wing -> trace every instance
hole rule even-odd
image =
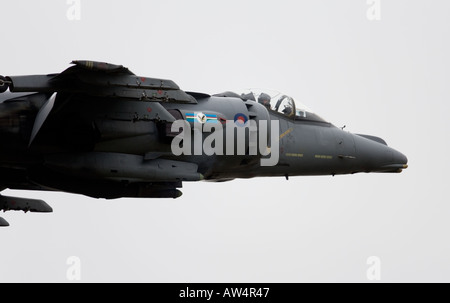
[[[72,61],[73,66],[58,74],[26,76],[13,76],[5,77],[11,92],[28,92],[85,94],[90,96],[114,98],[123,98],[153,102],[186,103],[197,103],[195,98],[180,89],[178,85],[171,80],[143,77],[138,77],[123,66],[100,62],[88,61]]]
[[[92,101],[119,98],[123,100],[148,102],[147,111],[145,115],[146,119],[173,122],[175,119],[160,103],[171,103],[196,104],[197,100],[192,96],[181,90],[177,84],[170,80],[144,77],[139,77],[121,65],[90,61],[72,61],[74,65],[59,74],[20,76],[10,76],[5,78],[4,83],[7,83],[11,92],[16,93],[34,92],[48,94],[48,99],[40,110],[35,121],[29,143],[30,146],[44,123],[47,119],[51,112],[58,111],[72,103],[77,98],[70,98],[66,96],[75,95],[89,96]],[[58,98],[58,94],[64,96],[64,98]]]

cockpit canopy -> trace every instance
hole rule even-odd
[[[307,108],[305,105],[291,97],[276,91],[264,89],[250,89],[242,94],[241,96],[246,99],[255,101],[263,105],[270,111],[278,113],[283,115],[291,119],[301,121],[307,121],[326,122],[325,120]]]

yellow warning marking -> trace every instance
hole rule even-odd
[[[289,129],[282,134],[280,135],[280,139],[281,139],[293,131],[293,128],[291,128]]]
[[[327,155],[315,155],[315,158],[318,159],[326,159],[330,160],[328,159],[333,159],[333,156]]]
[[[286,153],[285,155],[288,157],[294,157],[303,158],[304,156],[304,154],[294,153]]]
[[[286,156],[289,157],[296,157],[301,158],[305,156],[303,154],[291,153],[287,153]]]

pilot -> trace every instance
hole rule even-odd
[[[271,98],[268,94],[262,93],[261,94],[258,98],[258,102],[266,107],[267,109],[271,109],[271,105],[270,104]]]

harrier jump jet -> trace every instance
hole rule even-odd
[[[214,95],[181,90],[173,81],[137,76],[123,66],[91,61],[73,61],[71,67],[58,74],[0,77],[0,191],[6,189],[69,192],[97,198],[114,199],[123,197],[146,198],[176,198],[181,196],[182,182],[203,180],[217,182],[243,178],[352,174],[362,172],[398,173],[407,167],[407,158],[401,153],[389,147],[383,139],[374,136],[353,134],[336,127],[308,109],[289,96],[262,90],[253,90],[243,93],[227,92]],[[36,212],[52,212],[52,208],[43,201],[10,197],[0,195],[0,211],[18,210]],[[0,217],[0,226],[8,226],[7,222]]]

